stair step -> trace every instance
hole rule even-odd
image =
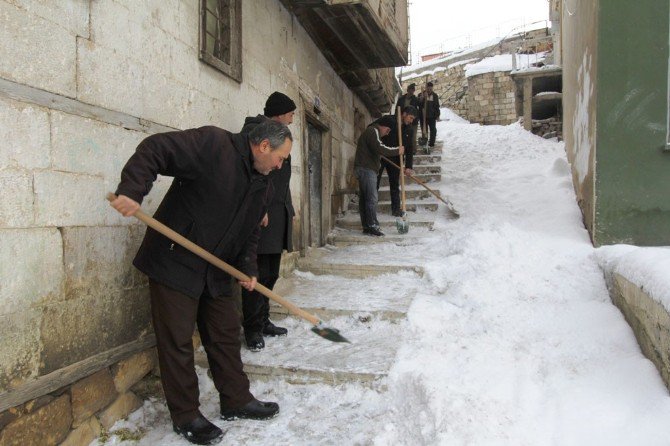
[[[327,235],[327,243],[333,245],[337,246],[360,245],[382,243],[393,243],[399,245],[407,245],[415,243],[419,238],[418,236],[423,232],[428,232],[428,228],[413,228],[414,230],[404,234],[398,233],[396,226],[385,228],[383,237],[372,236],[365,234],[361,231],[341,230],[335,230]],[[412,228],[411,220],[407,220]]]
[[[420,186],[416,185],[411,187],[406,187],[405,192],[406,200],[410,200],[419,199],[430,198],[434,196],[427,190]],[[386,187],[380,187],[378,194],[380,201],[390,201],[390,190],[388,186]],[[440,194],[439,190],[435,190],[438,195]]]
[[[333,274],[346,277],[361,278],[405,271],[416,272],[422,276],[424,272],[422,268],[411,265],[397,265],[359,264],[329,263],[306,259],[301,259],[298,263],[299,269],[303,271],[310,272],[317,275],[331,275]]]
[[[418,227],[431,229],[434,224],[435,216],[433,212],[408,212],[407,217],[411,223],[411,227]],[[362,227],[359,214],[355,211],[350,211],[345,215],[337,218],[336,223],[337,228],[362,231]],[[377,217],[383,232],[384,231],[392,232],[391,230],[395,231],[396,226],[395,222],[396,218],[388,213],[378,213]]]
[[[416,200],[406,201],[406,210],[409,212],[425,211],[429,211],[433,212],[438,210],[438,204],[437,200],[426,199],[424,200]],[[391,213],[391,201],[379,201],[377,207],[377,213]]]
[[[428,155],[422,154],[416,154],[413,158],[413,163],[415,167],[419,165],[434,164],[441,164],[442,158],[442,154],[432,154]]]
[[[279,279],[273,290],[288,299],[296,305],[326,320],[344,316],[362,319],[395,320],[404,318],[413,297],[422,286],[422,280],[417,273],[404,271],[394,275],[394,280],[389,282],[389,274],[366,278],[353,278],[345,280],[338,276],[330,275],[322,275],[318,276],[308,272],[296,271],[292,276]],[[288,316],[288,311],[276,304],[271,303],[271,312],[281,317]],[[388,298],[393,295],[393,299]]]
[[[431,173],[429,174],[421,174],[413,175],[417,178],[422,182],[425,183],[440,182],[442,177],[440,173]],[[388,177],[385,172],[381,179],[380,183],[380,187],[389,186]],[[409,182],[412,182],[412,179],[408,179]],[[427,185],[431,188],[430,184]]]
[[[259,352],[252,352],[243,347],[241,351],[243,363],[255,379],[264,379],[281,377],[294,383],[307,383],[320,382],[334,384],[357,382],[370,387],[378,387],[392,365],[398,346],[397,340],[403,331],[404,322],[384,321],[372,318],[364,319],[349,317],[341,317],[325,321],[324,325],[337,330],[352,343],[335,343],[320,337],[311,331],[312,325],[305,321],[293,318],[286,318],[282,323],[289,331],[288,336],[265,338],[266,348]],[[369,330],[373,323],[376,330]]]

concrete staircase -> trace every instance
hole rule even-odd
[[[289,329],[289,336],[266,339],[266,349],[256,353],[241,348],[246,371],[253,383],[267,383],[286,392],[296,386],[293,394],[284,396],[285,402],[306,391],[300,386],[317,384],[332,386],[334,393],[343,384],[358,386],[381,396],[386,387],[386,377],[394,360],[402,333],[408,308],[417,292],[422,288],[424,271],[421,266],[403,260],[402,252],[431,230],[439,201],[408,181],[408,215],[412,229],[408,234],[398,235],[395,225],[395,217],[390,216],[388,182],[385,175],[380,191],[381,201],[378,208],[380,222],[387,235],[381,238],[362,234],[357,204],[351,206],[346,214],[336,219],[336,227],[327,238],[328,246],[309,250],[304,257],[297,259],[297,269],[277,282],[275,291],[303,309],[321,318],[327,326],[338,329],[351,343],[333,343],[311,333],[311,324],[295,317],[289,317],[285,309],[271,302],[271,320]],[[440,179],[441,146],[437,146],[430,155],[415,155],[415,169],[420,177],[432,181]],[[235,424],[235,429],[229,432],[231,442],[237,438],[254,439],[245,424]],[[198,364],[206,364],[201,351],[198,358]]]

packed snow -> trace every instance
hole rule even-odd
[[[320,445],[670,445],[670,398],[657,370],[641,353],[630,327],[610,300],[601,266],[621,271],[649,287],[654,297],[667,304],[670,289],[666,267],[670,249],[623,247],[593,249],[575,200],[563,143],[532,136],[517,124],[506,126],[481,126],[467,123],[446,109],[438,126],[438,140],[444,141],[440,190],[460,211],[461,219],[450,219],[442,204],[436,213],[434,231],[410,229],[408,243],[390,243],[325,249],[328,260],[356,264],[409,263],[422,267],[423,277],[411,273],[391,274],[368,281],[341,279],[339,288],[335,276],[318,277],[299,272],[291,288],[303,305],[310,292],[319,293],[319,285],[327,287],[331,305],[342,295],[358,297],[358,311],[372,306],[406,308],[406,318],[398,322],[342,316],[328,321],[354,340],[369,346],[372,358],[388,351],[388,370],[383,385],[370,387],[360,384],[292,384],[280,379],[252,383],[252,392],[260,399],[278,401],[282,411],[273,421],[219,421],[216,392],[204,369],[199,369],[203,413],[226,431],[223,444]],[[164,401],[152,400],[113,428],[142,432],[142,445],[182,445],[188,443],[173,433]],[[304,353],[325,348],[324,341],[309,334],[309,324],[288,318],[289,338],[305,339]],[[270,340],[262,353],[278,361],[286,351],[286,340]],[[105,445],[139,444],[112,435]],[[359,367],[366,368],[364,355],[358,354]],[[401,297],[401,306],[383,303]],[[292,357],[292,365],[300,364],[300,357]]]

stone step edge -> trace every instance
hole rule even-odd
[[[300,308],[310,313],[315,315],[324,321],[345,316],[347,317],[358,316],[358,318],[372,318],[376,320],[387,321],[398,321],[406,319],[406,312],[390,310],[382,310],[344,309],[333,309],[322,307],[308,307],[304,306]],[[270,303],[270,315],[272,320],[281,320],[290,317],[300,318],[290,313],[286,308],[282,307],[274,303]],[[284,297],[290,300],[290,295]]]
[[[313,384],[318,383],[336,386],[337,385],[357,383],[371,389],[382,391],[386,390],[386,382],[387,373],[361,372],[353,372],[342,370],[322,370],[306,368],[281,366],[272,366],[244,363],[244,371],[250,380],[267,381],[275,379],[281,379],[290,384]],[[195,352],[195,364],[206,369],[210,369],[206,354],[202,349]],[[267,350],[256,353],[260,355],[267,354]]]
[[[356,277],[364,277],[371,275],[393,274],[402,271],[411,271],[416,273],[422,278],[426,271],[421,267],[410,265],[373,265],[351,264],[326,263],[319,260],[310,261],[301,259],[297,266],[299,270],[312,273],[318,275],[344,275],[341,273],[349,273]]]

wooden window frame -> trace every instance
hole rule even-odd
[[[230,23],[228,24],[230,28],[230,63],[220,59],[206,49],[206,37],[208,33],[206,27],[207,14],[212,12],[207,9],[207,0],[200,0],[200,8],[199,59],[218,70],[239,83],[242,83],[242,44],[241,46],[242,33],[241,0],[230,0]]]

